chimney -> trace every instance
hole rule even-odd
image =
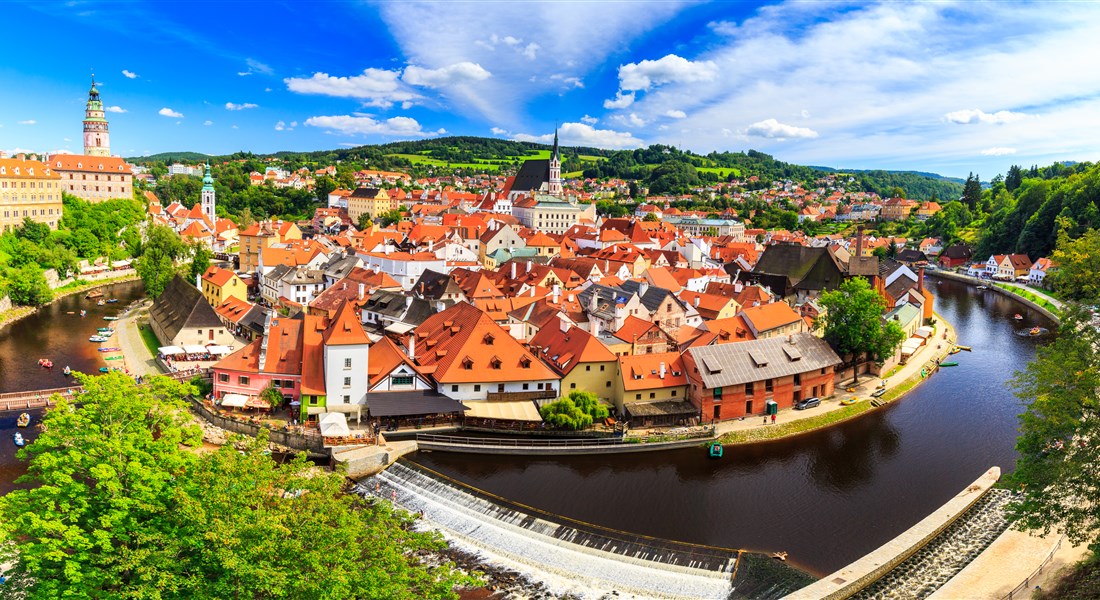
[[[517,275],[516,270],[516,265],[515,261],[511,261],[511,279],[515,279]]]
[[[701,297],[702,296],[696,295],[693,303],[696,308],[699,306]]]
[[[553,297],[553,304],[559,304],[560,290],[560,285],[555,284],[552,291]]]
[[[737,281],[734,284],[734,289],[735,293],[740,293],[743,289],[744,287],[742,283],[743,282]]]
[[[569,324],[566,320],[559,318],[560,331],[564,334],[569,332]]]
[[[642,281],[639,285],[638,293],[639,297],[643,296],[648,292],[649,286],[648,282]]]
[[[660,362],[659,369],[660,377],[662,380],[665,378],[666,372],[666,366],[665,362]]]
[[[196,273],[195,284],[196,288],[200,290],[201,291],[202,290],[201,279],[201,275],[197,274]]]
[[[365,293],[365,284],[363,283],[359,283],[358,286],[358,296],[361,301],[364,297]]]
[[[406,308],[411,307],[412,302],[414,298],[410,295],[409,295],[405,297]]]
[[[594,318],[591,322],[591,333],[594,337],[598,337],[600,334],[600,322]]]
[[[924,290],[925,267],[920,267],[918,273],[918,291],[923,294]]]
[[[855,257],[862,257],[863,235],[864,227],[861,225],[857,227],[856,248]]]
[[[409,336],[408,349],[408,356],[410,360],[415,360],[415,344],[416,336],[415,332],[411,332]]]
[[[532,263],[529,259],[526,264],[526,271],[524,271],[528,273],[531,271]]]
[[[590,297],[589,308],[591,311],[595,311],[597,307],[598,297],[597,291],[593,290]]]

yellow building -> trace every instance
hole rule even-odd
[[[55,230],[62,215],[61,176],[47,164],[34,160],[28,160],[21,154],[13,158],[0,158],[0,230],[6,232],[20,227],[26,216]]]
[[[252,273],[258,268],[260,254],[264,248],[268,248],[278,243],[284,243],[290,240],[302,240],[301,230],[292,221],[263,221],[254,224],[239,232],[239,248],[240,270],[245,272]]]
[[[60,154],[51,156],[47,160],[50,167],[59,174],[62,180],[62,188],[65,192],[91,202],[100,202],[111,199],[122,198],[133,198],[132,168],[120,157]]]
[[[214,266],[210,266],[201,278],[201,290],[208,303],[214,307],[218,307],[232,296],[242,300],[247,300],[247,285],[232,271]]]
[[[563,397],[572,391],[590,391],[610,406],[614,403],[615,381],[619,375],[617,357],[592,335],[556,317],[547,320],[530,340],[528,347],[561,377],[560,393]]]
[[[399,202],[389,196],[386,190],[378,188],[357,188],[347,199],[348,216],[353,223],[357,223],[360,215],[367,214],[371,220],[377,220],[379,215],[399,207]]]

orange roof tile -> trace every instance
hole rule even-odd
[[[324,341],[326,345],[346,345],[369,344],[370,341],[360,322],[358,313],[351,302],[343,304],[337,312],[331,323],[326,329],[324,335]]]
[[[631,391],[664,388],[687,385],[687,380],[680,353],[676,352],[619,356],[620,368],[620,374],[624,390]],[[661,363],[665,365],[665,378],[661,378]]]
[[[741,312],[741,316],[753,326],[758,332],[771,330],[800,320],[800,315],[784,302],[776,302],[768,304],[746,308]]]
[[[202,279],[211,283],[219,287],[223,287],[235,277],[235,272],[215,266],[210,266],[203,275]]]

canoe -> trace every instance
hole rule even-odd
[[[941,367],[952,367],[960,365],[958,364],[960,363],[954,361],[950,361],[948,362],[944,362],[939,365]]]
[[[97,349],[100,352],[120,352],[122,348],[114,347],[101,347]]]
[[[124,359],[124,357],[120,355],[116,356],[113,356],[105,357],[104,361],[105,360],[109,360],[107,361],[114,360],[120,360]]]
[[[20,414],[17,420],[17,427],[24,428],[29,426],[31,419],[30,413],[25,412]]]
[[[856,403],[860,399],[853,397],[849,397],[851,398],[846,398],[841,400],[839,405],[845,406],[852,405]]]
[[[709,445],[708,450],[708,456],[711,458],[721,458],[724,452],[723,447],[718,441],[714,441]]]
[[[115,321],[119,319],[119,317],[113,316],[106,316],[105,315],[104,320],[111,321]]]
[[[968,346],[959,345],[955,347],[960,350],[967,351],[972,351],[972,347]]]

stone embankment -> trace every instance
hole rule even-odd
[[[927,271],[926,274],[932,277],[947,279],[964,283],[975,286],[988,286],[989,289],[997,293],[1008,297],[1020,303],[1037,312],[1055,323],[1060,323],[1059,317],[1055,314],[1025,297],[999,287],[996,282],[948,271],[936,270],[938,271]],[[1006,285],[1020,287],[1010,283]]]

